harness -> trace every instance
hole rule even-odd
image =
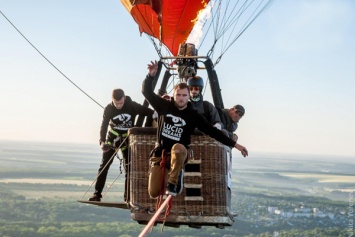
[[[122,134],[118,132],[111,128],[108,132],[115,136],[115,137],[112,142],[111,140],[110,142],[109,138],[106,142],[110,147],[116,147],[116,144],[119,144],[125,141],[128,135],[128,133],[127,132]],[[128,148],[128,144],[126,141],[125,143],[121,145],[121,151],[123,151],[127,149]]]
[[[163,198],[165,187],[165,169],[167,162],[167,156],[170,155],[170,152],[168,152],[164,149],[163,149],[161,157],[162,158],[159,164],[161,168],[162,172],[162,177],[160,187],[160,193],[158,199],[157,198],[156,210],[158,210],[163,202]],[[159,220],[163,220],[165,221],[169,214],[172,207],[172,199],[170,199],[169,203],[168,201],[167,209],[166,209],[164,217],[160,218],[159,216],[158,218]],[[157,161],[156,163],[158,163]]]

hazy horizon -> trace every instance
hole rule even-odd
[[[298,160],[303,159],[308,160],[311,158],[318,160],[334,160],[335,164],[338,161],[355,161],[355,156],[337,155],[320,154],[316,154],[308,153],[310,154],[303,153],[281,152],[259,151],[255,151],[249,150],[249,157],[243,158],[237,150],[233,149],[232,153],[233,157],[237,158],[236,162],[242,162],[244,160],[248,161],[250,159],[265,159],[271,157],[274,159],[284,159],[282,158],[291,159],[296,159]],[[98,143],[73,143],[59,142],[37,141],[15,140],[6,140],[0,139],[0,146],[6,143],[11,146],[11,148],[19,147],[18,144],[31,145],[29,144],[41,146],[48,145],[45,150],[52,149],[61,149],[65,148],[70,149],[77,149],[81,147],[82,149],[86,149],[90,148],[91,151],[98,154],[101,158],[101,151],[100,147]],[[335,156],[338,159],[334,159]]]

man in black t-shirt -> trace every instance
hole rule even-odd
[[[100,145],[103,152],[102,155],[102,160],[99,167],[97,180],[96,182],[94,195],[88,201],[101,201],[102,196],[101,194],[106,181],[106,179],[109,168],[113,161],[113,156],[115,156],[115,148],[120,147],[125,163],[125,186],[124,199],[127,203],[129,200],[129,186],[127,178],[128,166],[129,163],[128,158],[128,142],[127,135],[128,129],[133,127],[137,115],[144,116],[152,116],[154,111],[151,109],[143,106],[131,100],[130,96],[126,96],[122,89],[115,89],[112,93],[112,102],[105,107],[100,132]],[[110,127],[109,132],[108,127]]]
[[[145,97],[158,114],[157,145],[151,154],[151,167],[148,188],[149,195],[153,198],[157,197],[162,194],[162,179],[167,180],[166,193],[175,196],[182,191],[183,169],[187,155],[187,150],[191,142],[190,138],[196,128],[207,135],[230,147],[238,149],[245,158],[248,154],[247,149],[243,146],[238,144],[212,125],[201,115],[197,111],[193,109],[189,100],[190,95],[188,85],[184,83],[177,84],[174,88],[173,93],[173,98],[168,101],[155,94],[152,87],[152,83],[158,67],[156,60],[148,65],[148,74],[142,85],[142,92]],[[166,157],[167,161],[165,168],[165,173],[166,177],[162,177],[163,172],[159,164],[162,159],[162,156]]]

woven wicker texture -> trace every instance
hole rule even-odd
[[[182,193],[173,198],[173,203],[170,216],[181,217],[197,216],[210,217],[228,217],[228,210],[230,210],[231,200],[231,196],[230,191],[227,187],[227,156],[226,147],[208,136],[202,135],[193,135],[191,141],[190,147],[193,151],[194,156],[190,158],[185,168],[184,188]],[[148,208],[154,209],[156,205],[156,199],[151,199],[148,194],[149,156],[150,152],[154,148],[156,136],[154,130],[142,133],[137,129],[131,133],[129,138],[130,144],[131,169],[130,167],[131,203],[138,208],[132,210],[132,216],[136,221]],[[202,224],[212,224],[206,222],[214,222],[214,218],[205,218]],[[135,216],[134,213],[141,213]]]

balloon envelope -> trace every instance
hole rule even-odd
[[[169,50],[174,56],[177,56],[180,44],[185,43],[197,20],[199,12],[204,9],[209,2],[209,0],[121,0],[122,3],[139,26],[140,33],[145,33],[161,41]]]

